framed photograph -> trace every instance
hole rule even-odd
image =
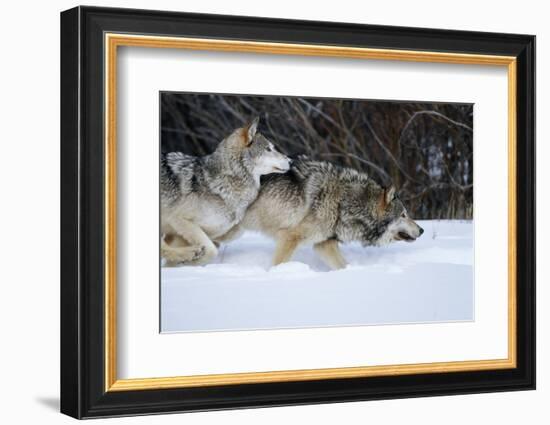
[[[61,364],[61,412],[82,418],[535,389],[535,36],[87,7],[78,7],[61,13],[61,191],[62,195]]]

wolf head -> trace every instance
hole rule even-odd
[[[397,196],[395,186],[383,190],[379,197],[378,213],[383,223],[387,223],[384,231],[380,236],[376,245],[383,245],[395,241],[401,241],[412,242],[422,235],[424,231],[415,221],[410,218],[402,202]]]
[[[344,241],[359,241],[365,246],[373,245],[380,246],[396,241],[413,242],[425,231],[409,217],[403,203],[396,194],[396,189],[392,186],[386,189],[380,187],[367,177],[361,174],[349,171],[346,179],[350,181],[340,203],[340,218],[337,233],[338,238]]]
[[[223,141],[218,149],[223,149],[231,152],[231,156],[241,162],[254,177],[259,181],[259,176],[272,173],[284,173],[289,170],[291,160],[283,154],[277,151],[273,143],[257,131],[259,121],[258,117],[249,124],[237,129]]]

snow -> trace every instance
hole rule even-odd
[[[346,269],[331,272],[317,256],[311,247],[302,247],[293,255],[293,261],[270,268],[274,247],[273,241],[257,233],[247,233],[241,238],[222,247],[214,262],[206,266],[161,268],[161,332],[184,332],[295,328],[460,321],[473,321],[473,223],[469,221],[418,221],[426,232],[414,243],[397,242],[385,247],[362,247],[358,244],[342,245],[342,252],[350,264]]]

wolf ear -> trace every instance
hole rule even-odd
[[[395,187],[393,185],[388,188],[384,189],[384,196],[385,204],[387,205],[391,203],[395,197],[396,191]]]
[[[245,128],[246,132],[246,145],[248,146],[251,144],[256,133],[259,122],[259,117],[257,117]]]

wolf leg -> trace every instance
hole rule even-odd
[[[298,245],[300,243],[301,239],[293,235],[283,235],[277,239],[276,244],[275,252],[273,261],[273,265],[277,265],[289,261]]]
[[[189,246],[189,245],[182,237],[177,234],[166,234],[168,235],[164,235],[163,240],[165,243],[171,247],[180,247]]]
[[[346,267],[347,263],[340,251],[338,241],[331,239],[315,244],[314,247],[315,251],[318,253],[321,258],[330,268],[334,270],[341,269]]]
[[[167,261],[167,265],[174,265],[178,264],[195,265],[209,263],[217,254],[217,249],[215,245],[202,229],[197,225],[185,219],[179,219],[175,222],[170,223],[177,234],[178,243],[182,239],[187,242],[187,246],[176,246],[182,243],[169,244],[163,240],[161,244],[161,253]]]
[[[172,267],[177,266],[181,262],[180,260],[183,255],[180,248],[189,246],[189,244],[180,236],[174,233],[175,234],[166,234],[161,237],[161,257],[165,259],[165,263],[164,266],[168,267]]]
[[[223,235],[217,238],[214,242],[218,244],[223,243],[227,243],[232,241],[238,238],[242,235],[244,231],[242,227],[238,224],[233,227],[227,232]]]
[[[165,267],[173,267],[181,264],[182,257],[186,255],[182,250],[183,247],[178,243],[173,245],[172,243],[174,239],[172,238],[161,238],[161,257],[165,259]]]

